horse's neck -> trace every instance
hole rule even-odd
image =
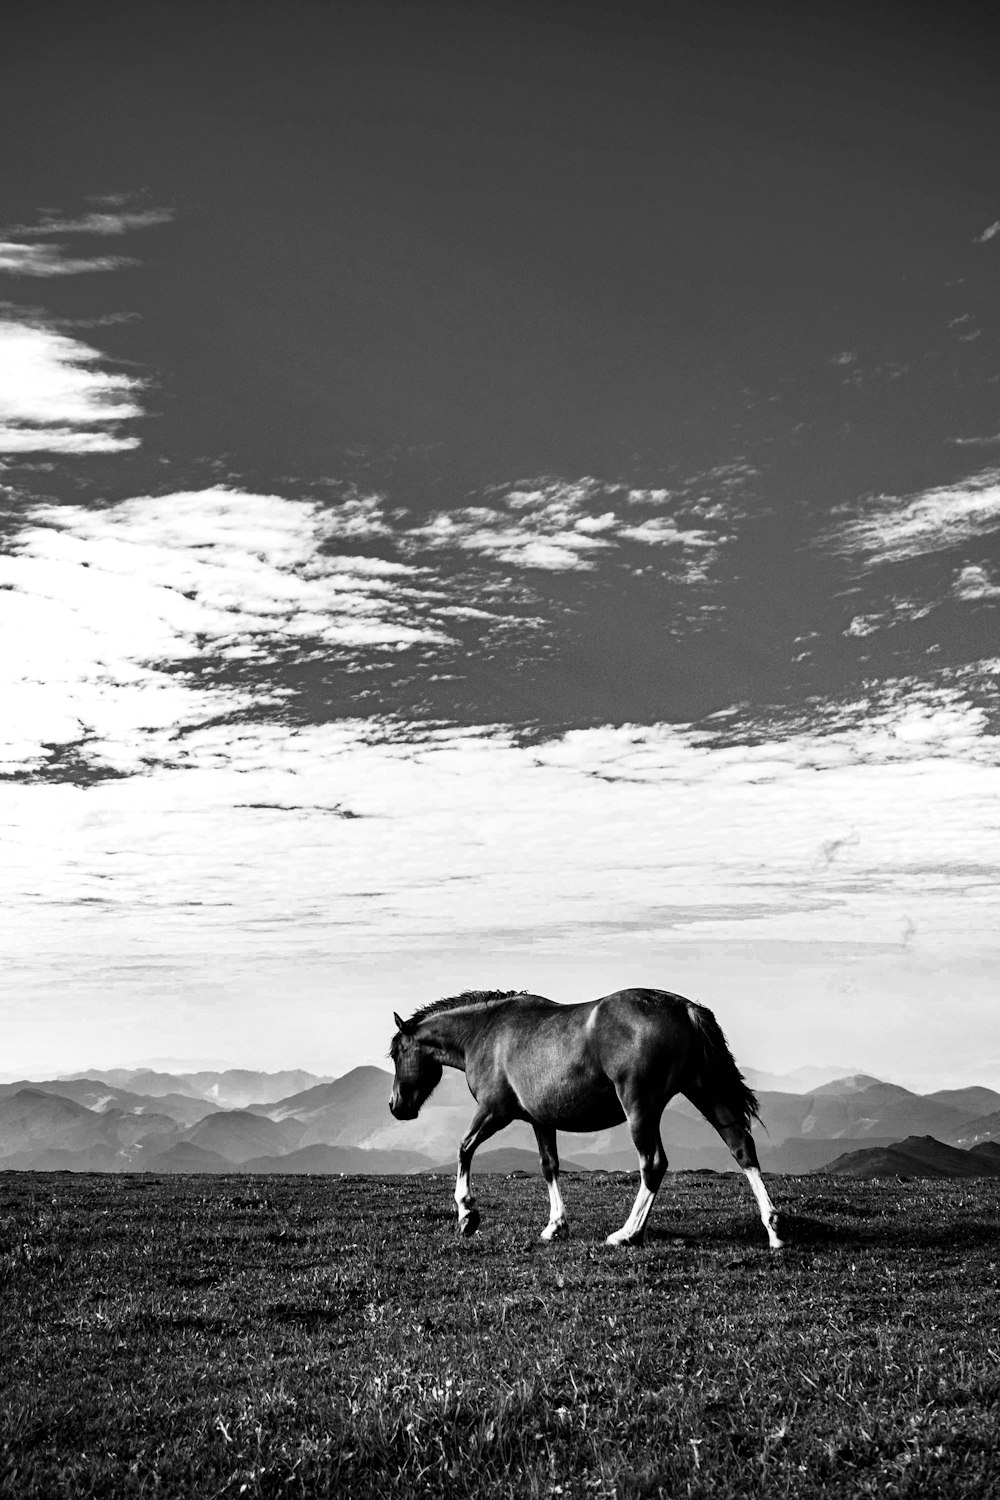
[[[420,1042],[441,1064],[465,1071],[467,1047],[469,1043],[470,1017],[466,1012],[446,1012],[427,1019],[421,1028]]]

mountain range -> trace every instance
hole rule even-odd
[[[835,1175],[864,1177],[901,1176],[958,1178],[1000,1176],[1000,1144],[990,1140],[965,1150],[947,1145],[930,1136],[917,1137],[913,1136],[892,1146],[868,1148],[842,1155],[826,1166],[825,1171]]]
[[[392,1076],[380,1067],[362,1066],[334,1079],[296,1070],[275,1073],[229,1070],[165,1073],[149,1069],[98,1069],[64,1078],[0,1084],[0,1169],[175,1172],[396,1173],[451,1171],[458,1145],[473,1115],[473,1102],[462,1074],[449,1070],[416,1121],[396,1122],[387,1111]],[[861,1072],[833,1078],[817,1067],[792,1076],[749,1075],[758,1088],[762,1125],[755,1132],[762,1165],[767,1172],[829,1171],[851,1175],[993,1175],[1000,1159],[1000,1093],[979,1086],[920,1094]],[[732,1158],[710,1127],[686,1100],[676,1099],[665,1112],[662,1133],[672,1169],[734,1170]],[[636,1157],[625,1125],[606,1132],[559,1137],[565,1170],[636,1170]],[[537,1152],[530,1126],[515,1123],[477,1154],[477,1170],[537,1170]],[[786,1086],[766,1089],[761,1079]]]

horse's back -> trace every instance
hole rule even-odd
[[[610,1047],[632,1046],[650,1054],[658,1054],[664,1046],[675,1047],[691,1034],[691,1001],[673,992],[636,987],[619,990],[592,1001],[563,1006],[540,996],[526,994],[511,998],[503,1007],[508,1033],[529,1045],[558,1040],[564,1044],[577,1040],[585,1050],[603,1053]]]
[[[565,1005],[535,994],[523,993],[509,998],[498,1008],[508,1013],[512,1020],[548,1017],[554,1015],[572,1018],[582,1025],[595,1013],[625,1018],[632,1017],[648,1017],[660,1020],[669,1018],[682,1019],[693,1002],[678,993],[644,987],[630,987],[615,991],[594,1000]]]
[[[634,1011],[639,1013],[661,1015],[685,1010],[692,1002],[687,998],[675,992],[645,987],[630,987],[615,991],[590,1003],[596,1006],[601,1006],[616,1010]]]
[[[623,1070],[651,1070],[660,1072],[668,1058],[673,1064],[685,1058],[693,1041],[692,1002],[673,992],[641,988],[630,988],[614,992],[593,1002],[587,1028],[603,1065],[613,1077]]]

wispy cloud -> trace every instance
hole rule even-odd
[[[990,241],[1000,235],[1000,220],[996,220],[986,227],[980,234],[975,237],[975,243],[985,243]]]
[[[964,312],[948,320],[948,326],[955,337],[966,343],[972,343],[982,337],[982,330],[978,327],[972,314]]]
[[[135,397],[142,383],[133,377],[100,369],[101,354],[82,342],[41,324],[0,319],[0,452],[13,453],[45,452],[70,453],[116,452],[136,447],[139,438],[121,431],[121,424],[142,414]]]
[[[0,273],[16,276],[39,278],[63,277],[86,273],[111,271],[136,263],[134,258],[117,255],[82,255],[69,253],[51,238],[55,235],[113,237],[164,224],[173,218],[173,211],[165,207],[142,207],[123,195],[94,201],[98,206],[79,215],[66,215],[54,210],[43,210],[37,223],[9,225],[0,230]]]
[[[1000,530],[1000,470],[991,469],[957,483],[902,497],[879,495],[869,499],[852,515],[823,533],[818,543],[837,553],[868,563],[893,563],[948,550]]]
[[[90,211],[76,217],[63,215],[54,210],[41,212],[39,224],[10,226],[7,232],[22,237],[38,237],[56,234],[78,234],[104,236],[117,236],[133,231],[169,223],[175,217],[173,209],[164,207],[136,208],[130,209],[123,206],[116,208],[109,205],[106,209]]]
[[[845,632],[847,636],[862,638],[873,634],[880,630],[926,617],[931,611],[932,606],[928,604],[921,604],[909,599],[894,599],[885,610],[853,616]]]
[[[64,331],[74,325],[66,321],[57,328],[44,314],[7,306],[0,310],[0,453],[109,453],[137,447],[138,436],[121,431],[121,424],[142,414],[135,395],[144,383],[134,377],[101,369],[101,354]],[[168,222],[173,212],[166,208],[141,206],[124,195],[93,201],[97,206],[76,217],[47,209],[36,224],[20,224],[0,230],[0,274],[43,279],[114,270],[135,263],[130,257],[101,255],[89,256],[69,253],[47,236],[57,234],[110,237]],[[112,313],[83,320],[82,326],[93,326],[129,315]]]
[[[204,655],[235,663],[271,662],[283,652],[366,653],[445,643],[447,635],[427,619],[414,568],[395,561],[325,555],[327,513],[309,502],[220,489],[136,499],[109,508],[35,506],[8,556],[0,557],[0,629],[9,646],[0,663],[0,695],[4,700],[5,771],[9,774],[44,767],[58,745],[86,744],[88,761],[131,772],[153,759],[171,756],[169,736],[207,718],[275,700],[281,689],[203,689],[189,682],[183,668]]]
[[[583,516],[572,516],[569,507],[557,501],[543,501],[533,513],[519,511],[508,503],[464,507],[436,514],[426,524],[412,528],[406,537],[410,545],[431,550],[453,550],[485,556],[516,567],[554,572],[591,569],[594,565],[594,554],[610,547],[610,541],[599,534],[603,526],[600,518],[594,518],[591,528]]]
[[[8,275],[47,278],[67,276],[90,272],[110,271],[135,262],[129,258],[117,256],[82,257],[65,255],[58,245],[51,243],[32,243],[24,244],[4,239],[0,244],[0,272]]]
[[[725,497],[729,479],[720,478],[717,493],[674,494],[667,490],[637,490],[584,478],[574,481],[551,479],[487,490],[477,503],[441,510],[421,518],[372,497],[352,498],[341,504],[336,525],[343,538],[387,538],[407,556],[429,553],[463,553],[520,569],[554,573],[591,571],[608,560],[631,563],[644,551],[655,551],[664,570],[689,581],[701,580],[720,549],[729,539],[735,513]],[[662,512],[637,522],[634,512],[637,505]]]

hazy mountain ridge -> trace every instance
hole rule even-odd
[[[167,1073],[148,1068],[132,1069],[105,1069],[94,1068],[57,1081],[97,1080],[149,1097],[177,1094],[207,1101],[220,1108],[241,1109],[253,1104],[269,1104],[305,1089],[331,1081],[328,1076],[320,1076],[300,1069],[269,1072],[241,1069],[207,1070]]]
[[[147,1144],[160,1148],[177,1138],[182,1128],[174,1121],[160,1114],[128,1114],[118,1110],[94,1110],[56,1093],[26,1088],[0,1098],[0,1168],[16,1168],[94,1170],[126,1170],[137,1162]],[[51,1159],[52,1152],[69,1154],[72,1160]]]
[[[103,1112],[109,1108],[136,1114],[156,1113],[170,1117],[183,1126],[192,1125],[221,1107],[215,1103],[183,1093],[167,1092],[157,1095],[142,1094],[88,1075],[84,1077],[30,1082],[25,1080],[0,1086],[0,1099],[26,1089],[38,1092],[44,1092],[70,1099],[92,1110]]]
[[[468,1127],[474,1106],[463,1075],[450,1069],[417,1120],[397,1123],[388,1113],[391,1073],[367,1064],[336,1078],[321,1078],[300,1069],[268,1074],[233,1069],[169,1074],[153,1070],[97,1069],[68,1078],[0,1084],[0,1169],[94,1171],[408,1172],[445,1169]],[[926,1169],[942,1173],[949,1162],[960,1176],[991,1171],[991,1157],[982,1147],[1000,1142],[1000,1093],[979,1086],[920,1094],[861,1072],[817,1083],[809,1092],[758,1087],[762,1123],[755,1133],[764,1170],[797,1173],[818,1170],[915,1173],[913,1141],[932,1139],[939,1152],[924,1148]],[[662,1133],[671,1168],[733,1170],[732,1158],[708,1123],[681,1097],[667,1107]],[[566,1169],[635,1169],[635,1154],[626,1125],[610,1131],[559,1137]],[[517,1122],[481,1149],[481,1170],[537,1158],[530,1126]],[[259,1098],[226,1107],[224,1100],[244,1099],[250,1086],[261,1089]],[[799,1070],[822,1079],[825,1069]],[[293,1089],[275,1097],[281,1084]]]

